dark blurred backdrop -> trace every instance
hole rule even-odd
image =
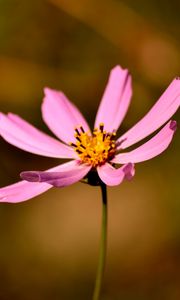
[[[129,69],[133,77],[133,95],[132,104],[119,133],[123,132],[137,121],[155,102],[173,78],[180,74],[180,54],[179,50],[180,24],[179,18],[180,4],[178,0],[165,1],[119,0],[33,0],[29,1],[17,0],[0,0],[0,110],[4,112],[10,111],[18,114],[41,129],[49,132],[41,120],[40,107],[43,95],[43,87],[47,86],[64,91],[67,95],[82,111],[92,126],[96,111],[107,80],[110,69],[117,64]],[[79,183],[63,189],[53,189],[32,200],[19,204],[0,204],[0,300],[48,300],[91,299],[97,263],[101,218],[101,202],[99,189]],[[151,161],[136,165],[136,177],[130,182],[126,182],[117,187],[108,188],[109,202],[109,226],[108,231],[109,239],[106,271],[102,292],[102,300],[180,300],[180,222],[179,159],[180,139],[177,131],[172,144],[166,152]],[[0,139],[0,187],[19,181],[19,174],[22,170],[41,169],[56,165],[59,161],[55,159],[43,158],[23,152]],[[180,119],[177,113],[175,119]]]

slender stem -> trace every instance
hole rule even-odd
[[[107,237],[107,192],[106,185],[103,183],[101,183],[102,199],[102,225],[101,234],[100,249],[98,265],[97,269],[95,285],[93,297],[93,300],[99,300],[100,293],[101,289],[102,281],[104,272],[105,264],[106,253]]]

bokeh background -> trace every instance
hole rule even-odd
[[[0,110],[4,112],[10,111],[20,115],[44,131],[49,132],[42,122],[40,108],[43,95],[43,87],[47,86],[64,91],[81,110],[92,126],[96,111],[107,80],[110,69],[117,64],[129,69],[133,77],[133,95],[132,104],[119,133],[123,132],[140,119],[155,102],[173,78],[180,74],[180,23],[179,18],[180,4],[178,0],[125,1],[115,0],[33,0],[29,1],[17,0],[0,0]],[[0,300],[47,300],[91,299],[97,264],[101,219],[101,200],[99,188],[78,183],[63,189],[53,189],[32,200],[18,204],[0,204]],[[108,188],[109,204],[108,244],[107,263],[101,299],[108,300],[176,300],[180,299],[180,221],[179,158],[180,140],[178,131],[172,143],[167,151],[155,159],[137,165],[135,178],[130,182],[126,182],[117,187]],[[19,174],[22,170],[43,169],[56,165],[59,161],[29,154],[15,148],[0,139],[0,187],[19,181]],[[180,120],[177,112],[175,119]]]

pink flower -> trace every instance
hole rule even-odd
[[[0,189],[0,201],[5,202],[19,202],[27,200],[40,194],[48,190],[53,186],[58,187],[62,187],[70,185],[85,178],[91,182],[94,180],[97,185],[99,179],[107,185],[111,186],[120,184],[125,179],[131,179],[134,175],[134,163],[136,163],[148,160],[162,153],[169,145],[176,129],[176,122],[172,120],[166,123],[178,109],[180,102],[180,82],[179,78],[173,80],[167,89],[147,114],[136,124],[122,136],[116,140],[116,132],[123,120],[125,116],[129,106],[132,93],[131,84],[131,77],[127,71],[117,66],[110,72],[110,77],[101,101],[95,121],[95,127],[92,134],[86,121],[80,112],[66,97],[63,93],[46,88],[44,100],[42,106],[42,115],[45,122],[52,131],[61,141],[55,139],[40,131],[19,117],[10,113],[7,115],[0,113],[0,134],[6,141],[15,146],[26,151],[36,154],[49,157],[73,159],[71,161],[57,166],[44,172],[40,171],[27,171],[21,173],[22,181]],[[160,131],[147,141],[133,150],[126,152],[123,150],[142,140],[161,127],[164,125]],[[117,169],[117,165],[122,165],[118,168]]]

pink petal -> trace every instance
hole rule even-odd
[[[46,183],[33,183],[29,182],[22,180],[24,181],[21,181],[3,188],[0,188],[0,202],[4,202],[15,203],[22,202],[30,199],[46,191],[52,187],[52,186]]]
[[[0,189],[0,202],[5,202],[16,203],[25,201],[30,199],[52,188],[52,185],[51,185],[47,183],[34,183],[23,180],[14,184],[1,188]],[[58,171],[62,168],[61,165],[50,169],[47,171]]]
[[[45,182],[52,185],[56,187],[62,187],[70,185],[80,180],[90,171],[91,167],[91,166],[83,164],[81,164],[77,161],[71,161],[71,162],[61,165],[58,171],[54,172],[48,171],[44,172],[38,171],[26,171],[21,173],[21,178],[30,182]]]
[[[117,140],[117,143],[119,143],[119,148],[124,149],[136,143],[152,133],[160,127],[172,117],[179,107],[180,103],[180,79],[176,78],[172,82],[160,98],[146,115],[136,124],[133,127]]]
[[[122,164],[130,162],[135,163],[140,162],[151,159],[152,158],[160,154],[168,147],[171,142],[176,129],[176,122],[174,121],[170,121],[152,138],[148,141],[139,147],[132,151],[125,153],[121,153],[115,156],[115,158],[111,161],[113,162]]]
[[[26,151],[36,154],[49,157],[66,158],[75,158],[78,156],[73,149],[65,145],[60,142],[37,129],[24,120],[18,116],[11,113],[7,115],[0,113],[0,134],[6,141],[15,146]]]
[[[129,163],[123,166],[118,169],[113,168],[110,164],[107,163],[97,168],[98,174],[100,178],[103,182],[109,186],[113,186],[118,185],[123,182],[124,179],[130,180],[134,175],[135,173],[134,165],[131,163]]]
[[[98,127],[100,123],[104,123],[104,127],[107,132],[111,132],[118,129],[118,128],[125,116],[130,103],[132,93],[131,82],[131,77],[126,69],[123,70],[120,66],[117,66],[111,70],[110,76],[103,96],[98,110],[95,122],[95,128]]]
[[[85,131],[90,131],[89,126],[80,112],[67,98],[62,92],[55,91],[45,87],[45,97],[42,106],[42,115],[45,122],[52,132],[57,136],[63,141],[69,144],[75,140],[74,135],[74,131],[77,126],[81,125]]]

